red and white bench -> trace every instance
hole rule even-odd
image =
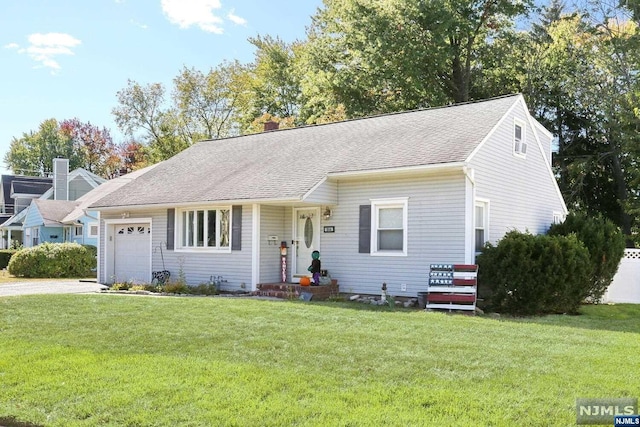
[[[477,288],[477,278],[478,266],[467,264],[431,264],[430,269],[427,293],[426,309],[461,310],[475,311],[476,306]]]

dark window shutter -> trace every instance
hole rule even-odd
[[[167,209],[167,227],[166,246],[167,250],[174,250],[174,243],[175,221],[175,209]]]
[[[241,250],[242,228],[242,205],[237,205],[232,207],[232,250]]]
[[[370,253],[371,233],[371,205],[360,205],[359,228],[359,253]]]

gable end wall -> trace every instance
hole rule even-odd
[[[491,136],[473,157],[469,165],[474,171],[476,198],[489,199],[489,240],[494,243],[503,237],[505,233],[511,230],[527,231],[537,234],[546,232],[552,222],[554,212],[565,213],[564,205],[558,192],[555,180],[548,170],[546,154],[542,153],[549,149],[543,146],[541,150],[535,138],[534,130],[528,119],[528,113],[523,107],[521,103],[517,103]],[[516,118],[525,123],[525,136],[527,144],[527,157],[523,159],[513,155],[513,126]],[[541,134],[541,142],[545,145],[551,143],[547,136]]]

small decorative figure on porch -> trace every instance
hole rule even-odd
[[[321,263],[320,258],[319,260],[320,255],[319,251],[315,250],[312,253],[312,264],[308,267],[308,271],[312,273],[314,285],[319,285],[320,281]]]

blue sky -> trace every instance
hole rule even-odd
[[[37,130],[40,123],[49,118],[62,120],[76,117],[82,121],[109,128],[116,144],[123,139],[110,112],[117,105],[116,92],[125,87],[129,78],[143,84],[160,82],[170,89],[172,80],[184,65],[205,71],[225,60],[238,60],[245,63],[253,59],[254,47],[247,42],[247,38],[258,35],[278,36],[287,42],[303,38],[311,16],[321,4],[321,0],[273,0],[268,2],[245,0],[0,0],[0,173],[8,172],[3,160],[12,139],[32,130]]]

